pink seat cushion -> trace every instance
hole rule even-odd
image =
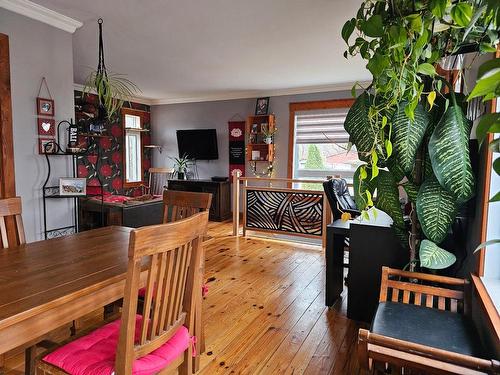
[[[115,355],[118,342],[120,326],[120,319],[102,327],[72,342],[65,345],[44,357],[43,360],[73,375],[109,375],[114,374]],[[182,325],[169,341],[153,352],[134,361],[133,370],[133,375],[144,375],[155,374],[166,367],[190,346],[190,338],[188,329]],[[139,334],[142,316],[136,315],[136,341]]]

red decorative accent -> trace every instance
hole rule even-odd
[[[54,136],[55,134],[55,121],[54,119],[44,118],[40,118],[40,116],[37,120],[38,130],[38,135],[43,136]]]
[[[83,178],[87,177],[88,175],[88,170],[86,166],[84,165],[78,165],[78,177]]]
[[[120,126],[116,124],[111,127],[111,134],[115,137],[121,137],[122,135],[122,130]]]
[[[122,179],[120,178],[114,178],[112,181],[112,187],[113,189],[118,191],[122,189]]]
[[[101,166],[100,171],[102,176],[107,177],[111,176],[112,174],[112,169],[109,164],[105,164]]]
[[[245,121],[236,121],[228,123],[229,139],[229,173],[230,179],[232,182],[232,177],[236,170],[240,171],[240,175],[243,176],[245,175]]]
[[[122,159],[122,154],[119,152],[114,152],[112,155],[111,160],[112,158],[113,163],[118,164],[120,164]]]

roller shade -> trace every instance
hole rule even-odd
[[[332,109],[327,112],[322,112],[312,113],[309,111],[305,113],[296,115],[295,122],[295,144],[301,144],[337,143],[349,143],[349,136],[344,127],[344,122],[349,108],[339,108],[337,109]]]

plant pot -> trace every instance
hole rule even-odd
[[[271,136],[269,137],[265,137],[263,140],[265,144],[272,144],[273,142],[273,137]]]
[[[185,173],[183,172],[177,172],[177,178],[180,180],[185,180]]]

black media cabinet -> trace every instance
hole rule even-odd
[[[231,199],[230,182],[226,181],[220,182],[221,181],[201,180],[168,180],[168,189],[179,191],[201,192],[212,193],[212,202],[209,214],[209,219],[213,221],[224,221],[231,218]]]

